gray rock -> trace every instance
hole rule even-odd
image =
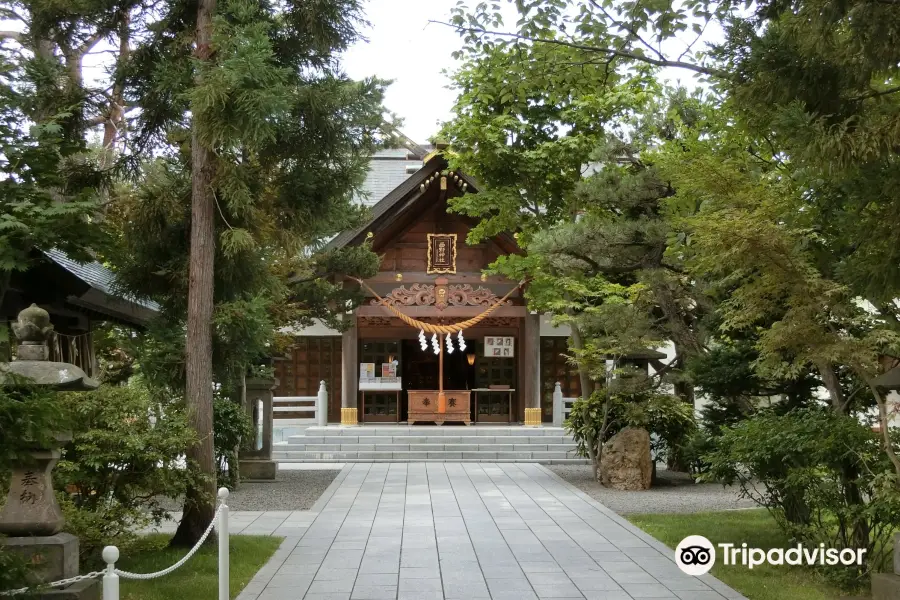
[[[601,482],[608,487],[620,490],[646,490],[650,488],[652,476],[652,468],[649,433],[643,429],[629,427],[624,429],[611,438],[603,447],[599,471]]]

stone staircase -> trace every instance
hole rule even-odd
[[[391,425],[369,425],[356,427],[308,427],[302,435],[289,436],[287,443],[276,443],[273,447],[273,459],[279,462],[470,462],[530,462],[548,464],[588,464],[587,460],[576,456],[574,439],[559,427],[488,426],[484,425],[463,426]]]

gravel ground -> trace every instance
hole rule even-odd
[[[547,465],[549,469],[599,502],[619,514],[668,513],[689,513],[726,510],[757,507],[753,502],[738,497],[739,490],[733,487],[726,488],[720,484],[710,483],[694,484],[687,474],[659,470],[657,473],[659,481],[651,490],[633,492],[608,489],[593,479],[591,465]]]
[[[309,510],[338,474],[341,470],[280,470],[275,482],[262,482],[242,483],[239,489],[231,493],[227,504],[232,511],[303,510]],[[169,511],[181,511],[181,502],[168,501],[163,504]]]

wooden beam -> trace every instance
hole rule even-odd
[[[520,375],[522,404],[527,408],[540,408],[540,353],[540,315],[534,314],[527,314],[523,320],[521,344],[522,360],[523,371]]]
[[[357,390],[358,384],[358,362],[357,358],[358,348],[358,331],[355,321],[352,327],[351,327],[342,334],[342,400],[341,404],[342,408],[356,408],[358,396]]]
[[[455,319],[460,317],[467,318],[476,316],[484,312],[485,307],[477,306],[470,306],[462,307],[450,306],[441,311],[433,306],[413,306],[401,308],[403,313],[413,318],[426,317],[445,317],[449,319]],[[394,316],[388,309],[382,306],[365,305],[357,308],[355,312],[356,316],[375,317],[390,317]],[[499,317],[524,317],[527,313],[526,306],[506,305],[497,308],[490,316]]]
[[[397,272],[402,273],[403,277],[401,284],[418,283],[428,283],[433,284],[438,275],[428,274],[423,271],[399,271],[391,270],[389,271],[381,271],[373,277],[365,280],[368,284],[379,283],[397,283],[395,277]],[[492,275],[487,277],[485,281],[481,281],[481,274],[476,272],[462,272],[455,274],[451,274],[441,275],[448,279],[449,283],[490,284],[502,284],[513,285],[516,283],[502,276]]]

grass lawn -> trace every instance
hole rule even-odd
[[[628,520],[674,549],[682,539],[693,534],[705,536],[714,544],[722,542],[739,544],[746,542],[748,546],[768,549],[777,547],[786,548],[790,547],[787,540],[766,510],[761,509],[688,514],[628,515]],[[848,595],[829,585],[814,572],[795,566],[776,566],[762,565],[751,570],[742,566],[723,566],[719,555],[711,574],[752,600],[834,600]]]
[[[216,600],[218,596],[218,547],[213,543],[203,548],[178,570],[164,577],[143,581],[120,579],[120,592],[122,600],[170,600],[179,598],[193,600]],[[282,542],[281,538],[262,536],[244,536],[232,535],[230,541],[230,595],[234,599],[272,555]],[[120,569],[136,573],[149,573],[167,568],[182,558],[187,550],[166,548],[171,535],[150,535],[143,541],[139,550],[120,559],[116,566]]]

